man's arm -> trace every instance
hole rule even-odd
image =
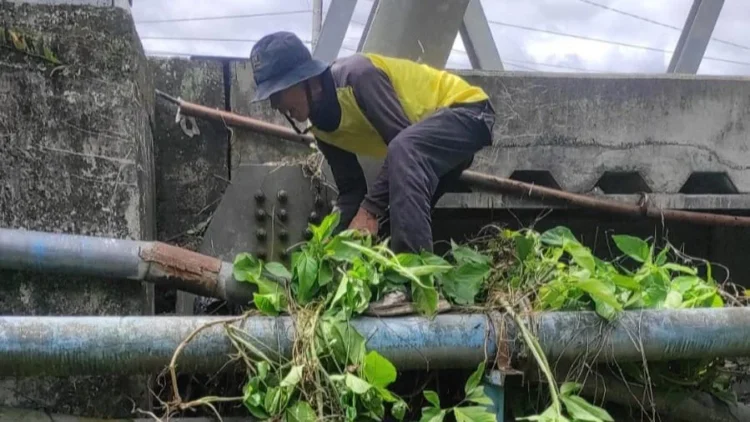
[[[367,192],[367,184],[364,174],[355,154],[318,140],[316,140],[318,148],[323,154],[331,169],[338,191],[337,205],[340,210],[340,222],[336,232],[347,228],[357,212],[363,199]]]
[[[359,56],[348,78],[356,100],[365,115],[387,144],[404,129],[410,125],[410,123],[394,89],[386,74],[376,67],[365,56]],[[389,196],[387,172],[383,167],[377,177],[370,191],[365,197],[361,207],[376,217],[382,216],[388,207]]]

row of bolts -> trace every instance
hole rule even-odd
[[[255,214],[255,220],[261,223],[266,221],[268,214],[262,207],[266,199],[264,191],[258,190],[254,196],[257,207]],[[279,190],[276,196],[278,203],[283,206],[287,204],[288,200],[288,193],[284,190]],[[267,238],[267,232],[265,228],[259,227],[254,234],[260,242],[264,242]],[[275,214],[279,221],[284,222],[288,221],[288,211],[284,208],[282,208]],[[319,211],[312,211],[308,217],[308,221],[313,224],[319,223],[320,217]],[[282,242],[286,242],[290,236],[287,229],[281,229],[278,233],[278,237]],[[314,203],[316,210],[322,209],[323,204],[323,200],[320,195],[316,195],[314,199]],[[312,237],[312,231],[307,227],[303,233],[304,240],[310,240]],[[255,254],[259,259],[267,260],[267,254],[264,250],[260,250]],[[283,260],[288,259],[288,253],[285,249],[280,255]]]

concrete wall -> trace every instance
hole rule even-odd
[[[59,66],[39,58],[0,47],[0,213],[0,226],[6,227],[135,239],[152,239],[154,235],[154,176],[152,136],[150,122],[153,99],[146,65],[129,11],[119,7],[105,7],[29,4],[9,2],[0,7],[0,22],[18,33],[43,36],[45,43],[63,65]],[[151,314],[153,306],[152,289],[132,283],[116,284],[111,281],[7,271],[0,271],[0,313],[7,315],[105,315]],[[44,408],[50,411],[88,415],[129,415],[134,401],[140,406],[145,406],[147,382],[143,377],[0,379],[0,405]]]
[[[229,130],[223,123],[183,116],[176,122],[177,106],[159,99],[155,108],[155,160],[158,171],[156,176],[157,238],[194,250],[198,247],[194,235],[202,232],[229,181],[228,155],[229,151]],[[223,64],[218,61],[208,60],[168,59],[150,58],[149,62],[152,77],[156,88],[173,96],[213,108],[224,109],[226,105]]]
[[[560,186],[569,191],[589,191],[606,172],[638,172],[644,183],[622,181],[635,191],[644,184],[650,192],[678,193],[693,172],[725,172],[739,192],[750,193],[750,155],[746,143],[750,130],[746,124],[750,116],[750,79],[697,76],[655,75],[518,75],[484,72],[461,72],[470,82],[478,84],[487,90],[496,106],[498,122],[494,146],[483,152],[473,167],[502,176],[509,176],[516,170],[548,170]],[[715,183],[717,190],[730,190]]]

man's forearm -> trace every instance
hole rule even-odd
[[[339,225],[334,232],[338,232],[347,228],[355,216],[361,205],[366,192],[364,190],[360,192],[351,192],[343,195],[339,195],[337,202],[337,206],[339,209],[340,218]]]
[[[362,202],[361,207],[377,217],[382,217],[388,211],[389,197],[389,184],[386,165],[384,164],[377,176],[375,181],[370,189],[366,194]]]

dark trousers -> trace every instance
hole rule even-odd
[[[422,250],[432,252],[431,210],[446,191],[456,189],[461,172],[472,164],[475,153],[492,143],[492,131],[495,121],[494,109],[489,101],[465,104],[439,110],[432,115],[400,132],[388,145],[388,150],[384,165],[388,176],[377,183],[388,184],[389,206],[385,216],[381,220],[381,233],[390,235],[390,246],[395,253],[407,252],[418,253]]]

